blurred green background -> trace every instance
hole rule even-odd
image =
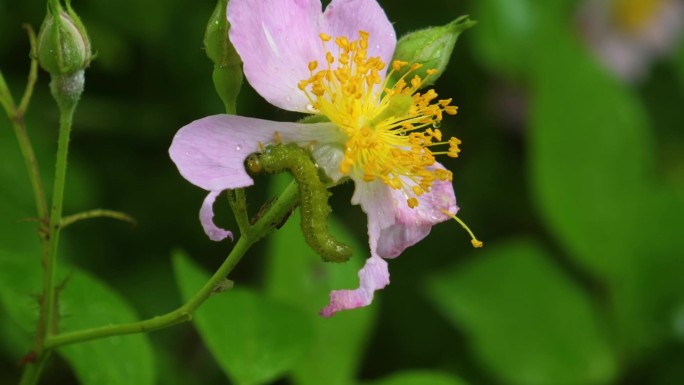
[[[211,299],[197,314],[196,322],[141,336],[118,337],[62,349],[47,367],[43,384],[356,384],[549,384],[684,384],[684,363],[684,39],[650,65],[640,81],[622,81],[592,54],[578,18],[579,0],[423,0],[419,2],[380,1],[398,34],[450,21],[465,13],[480,23],[460,37],[448,69],[434,87],[441,96],[453,97],[460,114],[447,120],[441,129],[464,140],[460,158],[442,160],[452,171],[461,215],[485,243],[484,249],[472,250],[467,235],[454,223],[440,224],[427,239],[390,262],[392,284],[377,294],[373,306],[321,320],[315,313],[325,305],[329,289],[356,286],[356,270],[366,256],[365,215],[349,203],[353,187],[348,184],[334,189],[334,231],[356,247],[353,263],[327,266],[305,246],[295,220],[252,250],[231,275],[237,289]],[[75,118],[65,205],[66,214],[98,207],[124,211],[138,219],[138,227],[101,218],[72,226],[64,232],[60,258],[65,285],[61,309],[63,331],[158,315],[177,307],[230,250],[230,242],[212,243],[203,233],[196,216],[205,193],[182,179],[166,154],[175,131],[192,120],[224,110],[211,81],[211,64],[201,48],[204,26],[215,5],[212,1],[75,0],[73,5],[89,31],[97,57],[86,74],[86,89]],[[30,218],[35,215],[30,187],[9,121],[0,117],[0,384],[16,384],[20,374],[19,360],[29,349],[39,294],[39,241]],[[28,42],[21,23],[38,28],[46,10],[43,2],[0,0],[0,68],[18,99],[28,71]],[[51,186],[58,114],[48,92],[48,75],[42,72],[26,120],[47,186]],[[291,121],[298,116],[270,106],[246,85],[237,106],[242,115]],[[248,193],[253,210],[277,192],[277,184],[261,177]],[[217,205],[219,221],[234,229],[226,203]]]

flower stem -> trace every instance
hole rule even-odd
[[[44,332],[46,337],[52,334],[56,329],[56,325],[55,292],[54,282],[55,276],[55,269],[61,228],[63,205],[64,190],[66,179],[67,160],[71,128],[76,103],[66,105],[59,102],[60,112],[60,124],[54,185],[53,184],[52,206],[50,214],[49,228],[50,242],[50,252],[43,261],[44,276],[43,277],[43,304]]]
[[[272,231],[295,206],[298,200],[298,188],[294,181],[286,188],[278,199],[273,203],[262,217],[239,238],[231,252],[215,273],[193,297],[180,307],[170,312],[144,320],[136,322],[106,326],[48,336],[44,343],[46,350],[72,344],[111,336],[138,333],[161,329],[192,320],[193,313],[203,302],[211,296],[216,286],[227,277],[251,246]]]
[[[50,355],[48,350],[39,357],[37,362],[30,365],[26,365],[26,367],[22,374],[19,385],[36,385],[41,375],[46,362]]]

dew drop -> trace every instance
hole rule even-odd
[[[289,96],[287,96],[286,99],[287,102],[291,102],[292,100],[293,99]]]
[[[314,113],[319,111],[310,103],[306,105],[307,112],[308,111]]]
[[[435,129],[439,129],[441,126],[441,121],[435,121],[432,125],[433,128]]]
[[[185,156],[190,157],[191,156],[191,152],[187,151],[185,152]]]
[[[376,50],[380,50],[381,46],[378,44],[375,46]]]
[[[238,144],[236,147],[236,151],[241,151],[242,149],[242,145]]]

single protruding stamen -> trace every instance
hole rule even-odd
[[[480,248],[483,246],[483,242],[477,239],[474,234],[468,226],[459,218],[455,215],[444,209],[440,210],[446,215],[450,217],[460,224],[469,234],[471,238],[471,242],[472,246],[476,248]]]

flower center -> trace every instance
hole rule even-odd
[[[309,62],[310,77],[300,82],[299,87],[309,99],[311,109],[326,116],[348,136],[344,158],[340,165],[340,171],[345,175],[351,174],[368,182],[379,179],[392,188],[404,190],[409,207],[413,208],[418,205],[417,197],[429,191],[435,180],[451,180],[453,175],[450,171],[435,167],[435,155],[458,156],[460,140],[454,137],[443,142],[440,129],[443,113],[455,115],[458,107],[450,105],[451,99],[439,100],[435,91],[431,89],[423,93],[417,92],[428,77],[437,74],[436,70],[428,70],[425,80],[415,74],[407,83],[407,76],[423,65],[414,63],[399,80],[390,88],[388,81],[393,74],[409,64],[396,60],[383,82],[380,75],[386,64],[378,57],[367,58],[368,32],[360,31],[358,40],[350,41],[345,36],[334,39],[339,52],[336,56],[326,49],[326,62],[323,69],[318,70],[318,61]],[[320,34],[324,48],[332,39],[329,35]],[[445,147],[442,151],[430,150],[435,146]]]
[[[615,21],[619,28],[631,33],[638,33],[642,31],[655,15],[661,9],[665,2],[662,0],[614,0],[612,8]]]

